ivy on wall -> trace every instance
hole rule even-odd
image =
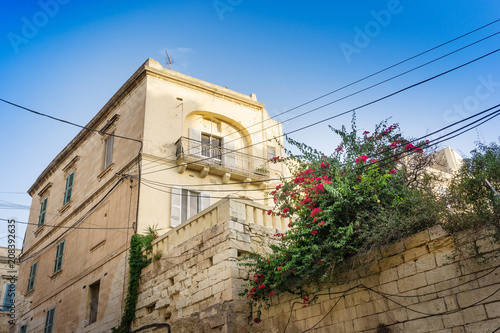
[[[157,236],[157,229],[149,227],[146,235],[134,234],[131,238],[129,264],[129,282],[127,292],[124,312],[119,326],[112,329],[113,333],[130,333],[131,324],[135,317],[136,306],[138,298],[140,278],[142,269],[148,265],[152,260],[142,253],[144,249],[148,255],[152,250],[152,242]]]

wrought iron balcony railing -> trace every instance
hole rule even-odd
[[[184,137],[181,137],[176,143],[176,157],[178,161],[189,162],[193,164],[202,165],[217,166],[235,171],[241,173],[251,174],[265,176],[269,176],[269,161],[264,158],[251,155],[202,142]]]

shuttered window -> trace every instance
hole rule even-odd
[[[27,332],[28,325],[26,324],[24,325],[20,328],[20,329],[19,333],[27,333],[28,331]]]
[[[35,263],[31,265],[29,278],[28,283],[27,292],[28,292],[34,289],[35,284],[35,280],[37,271],[37,262],[35,262]]]
[[[62,265],[65,247],[65,240],[61,241],[63,242],[58,243],[56,251],[56,255],[54,269],[54,273],[55,273],[62,269]]]
[[[42,200],[41,205],[39,219],[38,223],[38,227],[40,227],[43,225],[44,225],[46,213],[48,198],[47,196],[46,198]]]
[[[177,187],[172,187],[171,212],[171,226],[174,227],[205,209],[211,205],[211,197],[210,193],[199,192]]]
[[[45,328],[44,333],[53,333],[54,321],[55,317],[55,313],[56,307],[52,308],[47,311]]]
[[[71,172],[66,179],[66,184],[64,196],[63,206],[67,204],[67,203],[71,201],[72,195],[73,186],[74,182],[75,172]]]
[[[14,305],[15,289],[16,285],[14,284],[7,284],[6,286],[5,293],[2,306],[1,311],[10,311],[11,309]]]
[[[89,324],[91,324],[97,321],[98,305],[99,300],[100,280],[89,286],[89,302],[90,300],[89,309]]]
[[[112,164],[113,156],[113,149],[114,137],[113,135],[109,135],[105,140],[104,144],[105,148],[104,163],[104,170]]]

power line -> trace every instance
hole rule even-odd
[[[120,227],[115,228],[105,227],[82,227],[62,226],[43,224],[43,225],[39,227],[43,227],[67,229],[86,229],[107,230],[111,230],[126,229],[130,229],[130,227],[124,227],[120,228]],[[21,221],[13,219],[0,218],[1,221],[9,221],[14,220],[16,224],[17,223],[28,225],[34,225],[38,226],[38,224],[37,223],[33,223]]]
[[[498,52],[500,49],[497,49],[493,51],[467,62],[453,68],[411,85],[384,96],[361,105],[357,107],[337,114],[323,119],[288,132],[279,136],[287,136],[297,132],[317,125],[330,120],[366,107],[391,97],[410,89],[420,85],[426,83],[464,67]],[[178,165],[166,168],[148,172],[144,173],[144,175],[168,170],[182,166],[186,166],[192,164],[197,163],[211,159],[211,157],[207,157],[190,162],[182,163]],[[263,143],[259,142],[246,146],[245,148],[251,147],[261,143]],[[231,152],[223,152],[221,156],[229,153]]]
[[[323,98],[328,96],[332,94],[343,90],[347,88],[384,72],[430,52],[458,40],[463,38],[473,33],[483,29],[500,21],[500,18],[491,22],[445,42],[410,57],[396,63],[385,68],[363,77],[362,78],[352,82],[320,96],[303,103],[290,109],[273,116],[277,117],[312,103]],[[267,119],[248,126],[246,129],[256,126],[271,119]],[[241,133],[241,129],[232,133],[231,134]],[[493,36],[492,35],[485,38],[489,38]],[[470,44],[466,47],[473,45],[474,44]],[[481,41],[485,39],[479,40]]]
[[[343,100],[392,80],[428,65],[451,55],[474,45],[499,34],[500,32],[495,33],[490,35],[446,54],[430,61],[382,81],[337,99],[333,101],[299,114],[293,117],[280,122],[282,124],[298,118]],[[447,42],[418,55],[411,57],[404,61],[391,66],[381,71],[377,72],[362,79],[354,82],[315,99],[311,101],[314,101],[321,98],[341,90],[361,81],[407,61],[417,57],[434,49],[447,44]],[[278,125],[275,124],[255,132],[247,134],[243,137],[239,139],[234,139],[228,142],[233,142],[247,137],[251,135]],[[159,160],[165,160],[169,157],[175,156],[174,154],[169,156],[161,158],[158,158],[154,161],[150,161],[149,164]],[[267,119],[247,127],[245,128],[247,129],[271,119]],[[278,114],[278,116],[299,107],[296,107],[285,112]],[[241,129],[227,135],[226,136],[236,133],[240,133]],[[151,169],[159,166],[155,165],[144,169]],[[238,150],[244,149],[252,146],[246,146]],[[301,106],[309,104],[309,101],[301,105]],[[264,141],[253,144],[255,145],[263,143]]]
[[[414,139],[408,142],[411,143],[416,142],[447,129],[461,123],[481,115],[490,111],[500,106],[500,103],[494,106],[463,119],[441,128],[418,138]],[[156,184],[160,184],[166,186],[215,186],[232,185],[254,183],[259,183],[263,181],[279,180],[292,178],[295,176],[291,176],[287,177],[283,177],[279,179],[273,178],[269,178],[265,180],[250,181],[230,183],[214,184],[196,184],[192,185],[184,184],[170,184],[159,182],[153,182]],[[474,121],[476,122],[471,123],[452,132],[441,136],[436,139],[441,139],[456,132],[457,131],[462,129],[473,124],[478,121]],[[376,157],[383,154],[387,152],[387,150],[379,152],[377,155],[371,157]],[[390,157],[392,158],[401,155],[407,152],[404,152]],[[474,129],[483,123],[473,127]],[[376,162],[379,163],[384,160],[380,160]],[[369,163],[363,166],[371,165]],[[438,142],[439,144],[445,140]],[[478,120],[484,119],[484,117]],[[384,159],[387,160],[388,158]]]
[[[426,143],[426,147],[431,147],[451,139],[475,128],[500,115],[500,109],[492,111],[488,114],[449,133],[447,133],[437,138]],[[375,162],[368,163],[350,170],[353,171],[364,169],[370,170],[372,168],[379,168],[392,163],[399,161],[412,152],[406,151],[402,151],[400,152]],[[171,188],[178,185],[180,187],[185,186],[189,187],[191,185],[183,184],[168,184],[160,182],[151,182],[149,186],[146,179],[146,183],[142,182],[146,186],[159,191],[172,194],[172,191],[162,190],[153,186],[154,185],[166,188]],[[496,106],[492,107],[449,125],[427,135],[431,135],[440,132],[445,129],[449,128],[465,121],[483,114],[496,108],[500,107],[500,103]],[[216,192],[223,191],[234,192],[236,191],[228,189],[230,190],[203,190],[206,192]],[[225,185],[227,184],[197,184],[199,185],[216,186]],[[423,136],[410,142],[419,141],[426,136]],[[290,176],[288,177],[283,177],[283,179],[289,179],[296,176]],[[262,199],[249,199],[252,200],[268,200],[268,198],[264,198]],[[228,197],[214,197],[212,198],[218,198],[222,199]],[[245,192],[250,190],[240,190]],[[377,154],[382,154],[385,152],[381,152]],[[258,192],[263,190],[254,190]],[[383,162],[388,161],[390,162],[383,163]]]
[[[102,198],[93,206],[82,216],[69,227],[65,228],[63,232],[53,240],[43,247],[37,251],[36,251],[27,257],[23,258],[23,262],[37,256],[55,243],[59,240],[64,236],[65,236],[68,231],[75,228],[80,224],[86,220],[104,201],[117,187],[125,178],[121,177],[112,187],[108,192],[104,194]],[[61,225],[57,227],[62,227]]]
[[[117,135],[113,133],[109,133],[103,132],[99,130],[85,126],[66,120],[40,112],[34,110],[20,105],[0,98],[0,101],[35,114],[41,116],[57,121],[77,127],[83,129],[114,137],[133,141],[141,143],[142,147],[142,141],[134,138]]]

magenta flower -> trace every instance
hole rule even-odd
[[[391,170],[387,173],[391,174],[395,174],[397,171],[394,169]]]
[[[409,143],[405,146],[406,151],[407,150],[410,150],[415,148],[415,146],[413,144]]]
[[[364,163],[369,158],[365,155],[364,154],[360,155],[360,156],[356,158],[356,163],[359,163],[360,161],[360,160]]]
[[[365,131],[364,130],[363,135],[366,135],[370,133],[369,131]]]

